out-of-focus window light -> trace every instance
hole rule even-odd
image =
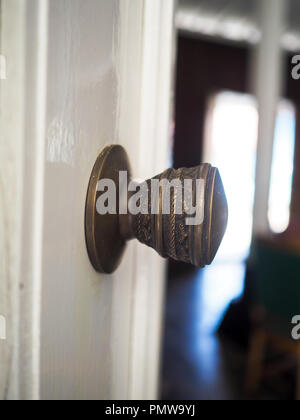
[[[285,231],[289,225],[290,215],[290,208],[292,189],[292,184],[294,161],[295,135],[296,125],[296,116],[295,109],[292,103],[283,99],[279,106],[275,129],[275,133],[273,157],[269,202],[269,222],[271,229],[274,233],[281,233]]]
[[[250,95],[225,91],[214,95],[210,100],[206,123],[204,160],[211,163],[219,168],[223,181],[229,205],[229,220],[226,234],[217,256],[216,260],[242,260],[247,258],[250,248],[252,232],[255,179],[255,167],[257,147],[258,117],[257,103],[254,97]],[[289,102],[283,99],[279,105],[278,114],[276,124],[269,206],[269,220],[272,231],[279,233],[287,228],[289,222],[293,166],[296,120],[294,106]]]
[[[219,168],[227,196],[229,208],[229,219],[227,231],[217,256],[217,260],[242,260],[246,258],[249,252],[252,232],[255,179],[255,167],[257,143],[258,113],[255,99],[249,95],[230,92],[222,92],[211,97],[206,123],[205,144],[204,160]]]

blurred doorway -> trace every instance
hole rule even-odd
[[[168,282],[162,376],[162,397],[168,399],[237,399],[241,397],[244,369],[245,350],[231,342],[226,344],[215,335],[230,303],[243,295],[247,259],[251,245],[258,118],[257,104],[250,91],[251,48],[246,45],[224,43],[199,39],[180,33],[178,39],[178,59],[177,63],[174,159],[174,167],[191,166],[207,161],[220,169],[229,203],[230,217],[227,233],[213,265],[202,270],[195,270],[191,267],[170,262]],[[276,127],[272,174],[272,183],[269,202],[269,222],[273,231],[285,230],[289,218],[295,137],[296,111],[292,102],[284,100],[279,105]],[[280,187],[284,192],[279,202],[275,193]],[[289,87],[287,97],[293,101]],[[282,177],[282,168],[289,168]]]

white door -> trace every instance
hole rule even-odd
[[[130,244],[119,269],[114,275],[99,275],[93,269],[87,256],[84,233],[84,206],[89,178],[95,159],[103,147],[112,143],[123,144],[130,157],[134,175],[140,178],[152,176],[167,167],[173,31],[173,0],[1,0],[1,14],[0,169],[0,315],[6,319],[6,340],[0,340],[0,399],[151,399],[157,397],[160,342],[164,280],[164,263],[153,251],[135,243]]]

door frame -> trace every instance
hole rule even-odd
[[[128,149],[132,150],[131,144],[139,144],[136,154],[130,157],[132,162],[134,176],[144,180],[164,170],[169,164],[171,133],[171,107],[173,99],[173,76],[175,48],[175,29],[174,22],[175,2],[171,0],[124,0],[121,7],[121,54],[120,61],[121,87],[120,120],[118,138],[128,144]],[[134,298],[132,309],[132,332],[129,369],[128,399],[155,399],[158,394],[158,376],[160,361],[160,348],[164,293],[165,263],[157,258],[154,252],[137,243],[135,243],[133,252],[135,263],[135,272],[133,288]],[[147,269],[138,262],[145,260],[149,262]]]

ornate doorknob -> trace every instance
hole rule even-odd
[[[89,184],[86,203],[85,222],[86,241],[89,256],[92,264],[98,272],[111,273],[118,267],[128,240],[136,238],[142,243],[154,249],[163,257],[168,257],[200,267],[211,264],[221,243],[227,226],[228,212],[227,202],[219,171],[208,164],[203,164],[195,168],[169,169],[157,176],[142,183],[134,183],[131,179],[130,165],[125,150],[120,146],[109,146],[100,153],[93,169]]]

